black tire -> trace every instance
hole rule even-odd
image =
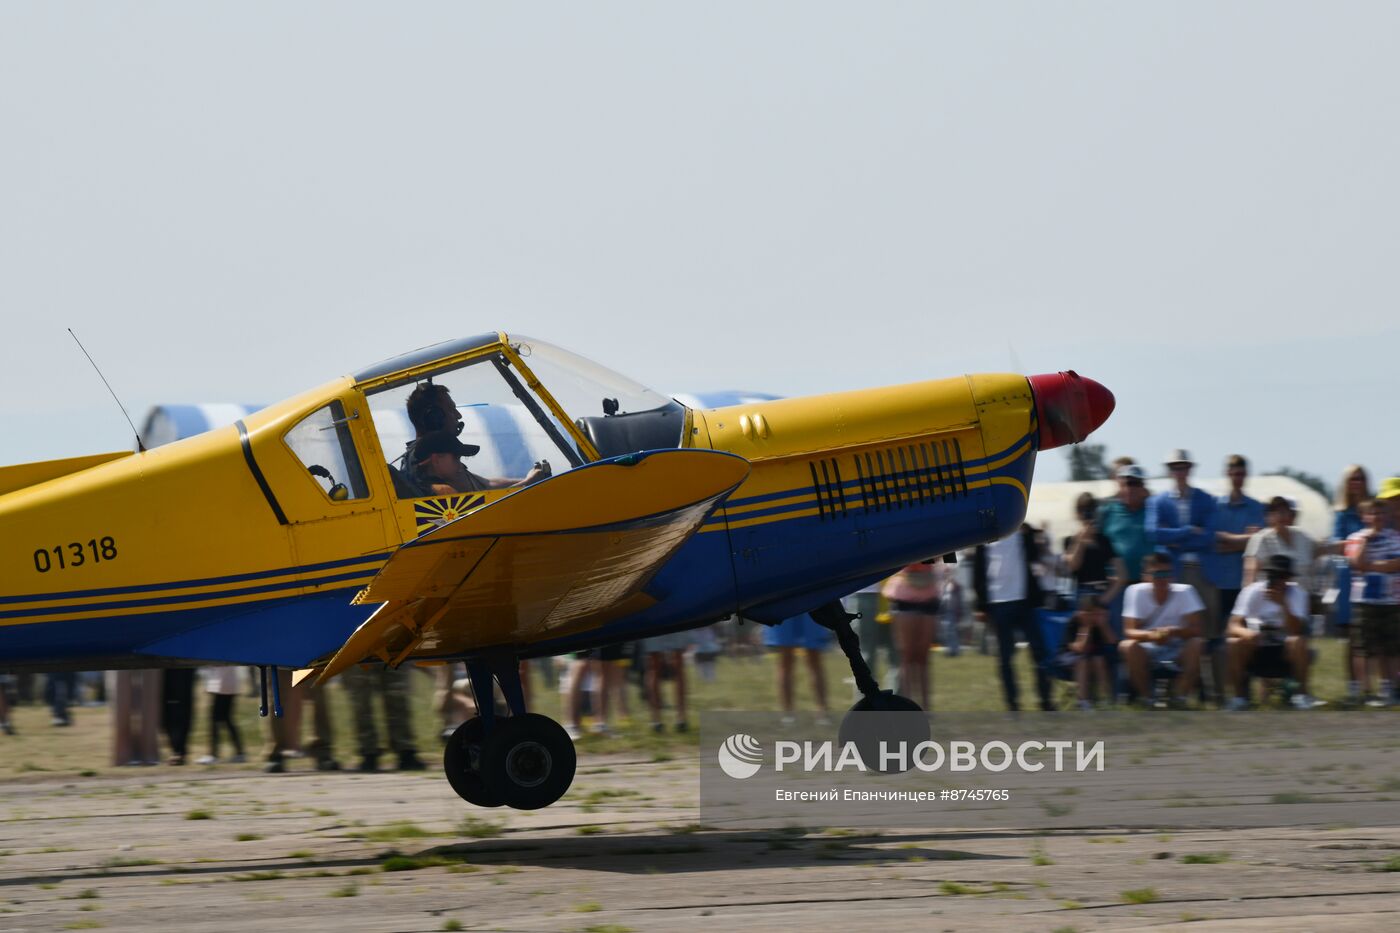
[[[514,809],[531,810],[546,807],[560,798],[571,785],[576,770],[576,755],[573,743],[566,731],[552,719],[538,713],[498,720],[482,747],[481,772],[486,792]]]
[[[862,760],[870,770],[885,772],[908,770],[896,767],[893,761],[886,768],[880,754],[882,741],[891,749],[903,741],[908,752],[912,752],[913,746],[930,739],[929,722],[921,707],[911,699],[883,690],[873,697],[862,697],[843,718],[838,735],[840,744],[854,743],[861,755]]]
[[[460,725],[450,737],[444,748],[444,772],[451,787],[462,799],[476,806],[492,808],[502,806],[503,802],[499,797],[491,794],[486,788],[479,769],[479,763],[482,757],[483,733],[483,723],[480,717],[473,717]]]
[[[922,707],[910,699],[889,691],[881,691],[873,697],[864,696],[852,706],[850,712],[868,712],[872,711],[891,712],[923,712]]]

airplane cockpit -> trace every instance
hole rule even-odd
[[[354,376],[369,404],[372,425],[387,463],[396,496],[400,499],[430,497],[444,490],[427,471],[421,450],[449,447],[465,469],[454,489],[461,491],[506,490],[602,458],[643,450],[681,446],[688,413],[683,405],[587,359],[540,340],[493,334],[442,344],[397,357]],[[436,441],[424,443],[428,435],[455,435],[457,443]]]

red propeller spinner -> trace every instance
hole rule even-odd
[[[1115,408],[1115,398],[1109,390],[1097,381],[1082,377],[1073,371],[1064,371],[1057,373],[1028,376],[1036,404],[1039,424],[1039,449],[1044,450],[1082,441],[1106,421]]]

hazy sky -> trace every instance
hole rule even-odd
[[[130,432],[63,328],[74,326],[134,414],[158,402],[272,401],[405,349],[498,327],[548,338],[669,392],[739,387],[795,395],[983,370],[1080,370],[1113,388],[1120,408],[1098,439],[1154,463],[1169,446],[1189,446],[1211,474],[1228,451],[1334,476],[1352,459],[1383,473],[1400,470],[1395,411],[1400,353],[1400,5],[1392,3],[742,3],[6,3],[0,6],[0,464],[129,447]],[[1043,459],[1042,478],[1064,475],[1059,454]]]

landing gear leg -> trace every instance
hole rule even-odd
[[[833,631],[840,647],[847,659],[862,699],[855,704],[851,711],[923,711],[913,701],[887,690],[881,690],[860,651],[859,638],[853,630],[850,623],[860,615],[847,613],[839,601],[834,601],[811,611],[810,615],[817,623]]]
[[[930,735],[928,722],[920,706],[912,700],[879,687],[860,651],[859,638],[851,627],[851,622],[860,616],[848,613],[839,601],[834,601],[811,611],[812,619],[835,633],[838,643],[846,657],[862,697],[843,718],[839,733],[839,741],[844,744],[854,741],[868,767],[885,770],[880,755],[882,741],[886,748],[893,748],[897,743],[904,742],[910,750],[920,742],[928,740]],[[873,713],[895,713],[919,715],[869,716]]]
[[[475,805],[491,807],[504,805],[519,809],[538,809],[553,803],[568,790],[576,770],[576,755],[571,738],[559,724],[544,716],[526,712],[518,661],[510,656],[472,660],[467,666],[479,714],[455,730],[444,752],[444,767],[450,784],[460,797]],[[499,683],[511,716],[496,717],[493,685]]]

